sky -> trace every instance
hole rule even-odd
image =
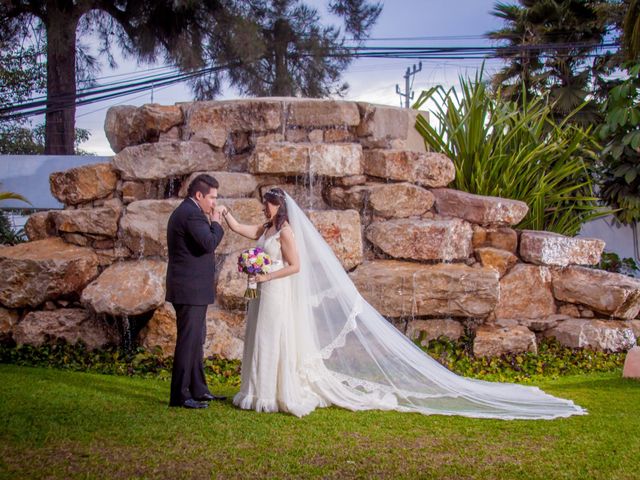
[[[501,20],[490,14],[497,0],[385,0],[381,14],[371,33],[367,46],[455,46],[486,45],[490,42],[477,37],[502,26]],[[343,78],[350,87],[344,99],[400,106],[400,98],[395,91],[396,83],[404,90],[404,73],[418,61],[398,59],[356,59],[344,73]],[[148,91],[95,104],[79,107],[76,113],[76,126],[90,130],[90,140],[82,144],[81,148],[94,154],[108,156],[113,154],[103,130],[105,116],[109,107],[116,105],[142,105],[152,101],[152,92]],[[414,76],[413,88],[417,97],[421,91],[438,84],[449,86],[457,83],[458,76],[473,77],[482,64],[481,60],[429,60],[422,62],[422,70]],[[177,85],[153,90],[153,102],[168,105],[193,99],[191,93],[186,85]],[[103,68],[98,78],[111,77],[103,81],[126,78],[125,74],[155,67],[159,65],[138,65],[133,61],[120,59],[118,69]],[[501,64],[497,59],[486,62],[485,69],[488,75],[500,68]],[[238,93],[228,86],[217,99],[239,98]],[[319,0],[306,0],[323,14],[326,2]],[[428,37],[424,39],[409,41],[406,37]],[[452,37],[456,36],[475,37],[462,39],[432,37]],[[333,20],[327,16],[327,21]]]

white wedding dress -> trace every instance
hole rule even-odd
[[[301,265],[299,274],[258,284],[259,296],[249,302],[242,364],[241,389],[232,401],[240,408],[266,412],[286,412],[301,417],[320,407],[334,405],[355,411],[375,409],[501,419],[550,419],[585,414],[585,410],[570,401],[548,395],[536,387],[481,381],[458,376],[439,364],[396,329],[362,298],[330,248],[294,201],[287,194],[287,206],[290,224],[296,241]],[[274,262],[274,271],[284,266],[278,233],[258,241]]]

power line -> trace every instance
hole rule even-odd
[[[148,71],[170,70],[161,74],[145,75],[134,78],[79,89],[73,94],[54,97],[36,97],[27,102],[11,105],[0,109],[0,118],[8,119],[31,116],[97,102],[128,95],[153,88],[158,88],[182,82],[207,74],[227,69],[240,63],[236,62],[225,65],[205,68],[188,72],[181,72],[175,67],[159,67]],[[571,56],[571,50],[579,48],[590,48],[595,51],[619,46],[615,43],[602,43],[568,42],[560,44],[546,44],[499,47],[477,46],[442,47],[340,47],[321,54],[315,53],[306,53],[309,57],[324,56],[331,57],[409,59],[425,60],[460,60],[464,59],[479,60],[502,59],[526,52],[533,52],[544,59],[547,51],[552,50],[556,52],[553,56]],[[594,53],[581,56],[598,56]],[[561,55],[561,51],[567,52]]]

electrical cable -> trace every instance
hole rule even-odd
[[[302,56],[311,57],[323,56],[330,57],[409,59],[422,60],[481,60],[504,59],[525,52],[537,52],[540,58],[571,56],[571,51],[580,48],[589,48],[595,51],[620,46],[615,42],[604,43],[566,42],[568,43],[511,46],[503,47],[475,46],[453,47],[372,47],[368,46],[356,47],[339,47],[321,54],[315,53],[303,53]],[[230,68],[240,63],[236,62],[225,65],[209,67],[189,72],[181,72],[175,67],[160,67],[148,71],[169,69],[171,71],[156,75],[145,75],[131,79],[118,81],[79,89],[73,94],[62,95],[54,98],[36,97],[29,101],[0,108],[0,119],[11,119],[36,115],[64,109],[74,105],[79,106],[128,95],[153,88],[157,88],[183,82],[202,75]],[[550,50],[558,52],[565,50],[565,54],[544,54]],[[582,57],[595,57],[598,53],[582,54]]]

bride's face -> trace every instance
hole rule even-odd
[[[269,220],[273,219],[277,213],[280,206],[272,204],[267,201],[265,201],[263,205],[264,206],[263,210],[266,218]]]

